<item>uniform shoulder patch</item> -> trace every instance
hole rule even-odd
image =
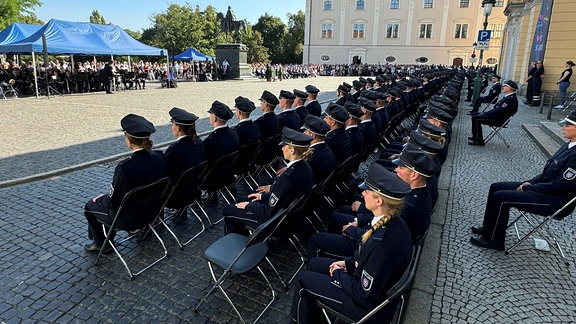
[[[566,180],[574,180],[572,179],[576,178],[576,170],[575,170],[571,168],[567,168],[564,172],[563,174],[563,178]]]
[[[269,205],[273,207],[276,205],[279,200],[277,196],[273,193],[272,193],[269,198]]]
[[[365,291],[369,291],[371,288],[373,281],[374,278],[364,270],[362,272],[362,277],[361,279],[362,283],[362,287]]]
[[[503,103],[501,107],[503,108],[507,107],[507,103]]]

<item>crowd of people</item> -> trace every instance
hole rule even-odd
[[[362,162],[370,164],[365,179],[359,181],[350,173],[346,178],[350,191],[335,191],[326,194],[338,196],[338,205],[321,207],[327,231],[312,235],[311,224],[300,223],[292,229],[309,242],[309,270],[301,272],[294,284],[293,320],[299,323],[317,322],[322,316],[315,300],[319,300],[358,320],[386,298],[386,291],[398,281],[411,261],[413,246],[421,243],[427,232],[433,207],[438,196],[437,181],[451,138],[451,122],[457,111],[459,92],[465,75],[451,69],[432,69],[411,75],[401,72],[379,75],[375,79],[361,77],[349,84],[344,82],[337,89],[338,99],[322,110],[316,98],[321,89],[311,84],[302,89],[283,90],[277,95],[265,90],[259,98],[259,108],[264,114],[253,121],[249,116],[258,106],[248,98],[237,97],[232,108],[216,99],[211,106],[209,120],[214,129],[203,141],[196,133],[195,124],[198,117],[184,109],[174,108],[168,112],[171,118],[173,135],[178,139],[163,153],[152,150],[151,134],[156,130],[143,116],[127,115],[121,121],[127,146],[135,152],[116,166],[110,193],[97,196],[86,204],[84,212],[88,225],[90,242],[85,247],[87,252],[112,251],[105,243],[101,223],[110,226],[122,197],[127,191],[168,175],[175,183],[181,174],[205,161],[211,166],[220,158],[241,150],[247,145],[277,139],[270,153],[279,156],[284,163],[270,164],[277,172],[271,179],[261,175],[258,188],[223,208],[224,234],[236,233],[244,235],[268,220],[278,211],[326,180],[352,157],[355,171]],[[218,199],[213,183],[236,184],[234,171],[230,169],[214,174],[212,179],[204,180],[205,204]],[[392,304],[376,316],[382,322],[389,321],[396,305]],[[371,164],[367,157],[381,144],[387,146]],[[186,220],[186,213],[176,213],[181,222]],[[239,120],[235,126],[229,125],[235,116]]]

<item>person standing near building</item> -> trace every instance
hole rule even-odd
[[[553,108],[562,109],[563,109],[567,99],[567,89],[569,88],[570,84],[570,79],[573,72],[571,68],[575,65],[573,61],[567,61],[565,66],[566,68],[562,73],[560,79],[556,82],[559,86],[560,95],[561,97],[561,103]]]
[[[528,74],[526,81],[527,86],[526,91],[526,100],[523,104],[529,105],[532,103],[533,89],[533,76],[537,68],[537,61],[532,61]]]
[[[544,76],[544,71],[543,62],[541,61],[537,61],[537,67],[534,73],[533,78],[533,91],[532,102],[531,106],[538,106],[540,105],[541,97],[540,99],[541,92],[542,80]]]

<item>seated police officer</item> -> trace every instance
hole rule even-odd
[[[240,146],[254,143],[260,140],[260,136],[261,136],[259,127],[250,119],[250,115],[252,111],[256,108],[254,103],[247,98],[240,96],[235,99],[236,116],[239,121],[237,125],[232,128],[237,132],[239,138]]]
[[[292,107],[294,101],[296,97],[293,93],[285,90],[281,90],[279,97],[279,105],[282,110],[277,116],[279,124],[281,129],[284,127],[288,127],[297,131],[301,126],[300,117],[294,110]]]
[[[358,126],[361,116],[365,114],[358,105],[350,101],[347,101],[344,106],[348,113],[349,113],[349,117],[345,124],[345,129],[349,136],[351,141],[352,153],[353,154],[361,153],[363,151],[365,144],[363,135]]]
[[[160,152],[152,151],[152,142],[149,138],[155,131],[154,125],[143,117],[130,113],[121,120],[121,126],[124,132],[124,138],[127,145],[133,152],[131,156],[119,162],[116,166],[109,194],[102,194],[87,202],[84,209],[84,214],[88,222],[88,238],[94,241],[84,247],[88,253],[98,253],[105,239],[101,224],[111,225],[118,209],[126,193],[135,188],[155,182],[166,175],[166,161],[164,155]],[[109,254],[112,250],[107,247],[103,252]],[[110,241],[114,239],[114,233],[111,233]],[[122,222],[131,222],[129,217]]]
[[[361,108],[364,114],[360,118],[361,121],[358,125],[359,130],[362,132],[364,140],[366,146],[370,146],[375,144],[377,135],[375,126],[371,118],[377,107],[373,102],[362,97],[359,98],[358,104]]]
[[[169,146],[164,153],[166,157],[167,169],[168,176],[170,176],[172,185],[176,184],[181,174],[188,169],[198,165],[204,161],[204,147],[203,143],[196,133],[195,121],[199,118],[197,116],[182,109],[174,107],[168,112],[171,117],[172,129],[173,134],[178,140]]]
[[[312,115],[307,115],[303,127],[303,133],[312,137],[310,148],[314,151],[307,161],[312,168],[315,184],[319,183],[325,180],[334,170],[336,163],[332,152],[324,141],[324,138],[326,134],[330,129],[328,125],[320,118]]]
[[[482,130],[482,125],[499,126],[503,125],[506,121],[517,112],[518,102],[515,92],[518,87],[514,81],[509,80],[504,83],[503,90],[505,96],[497,102],[492,110],[477,114],[472,115],[472,135],[469,139],[468,144],[482,146],[485,144]]]
[[[296,97],[293,103],[293,108],[300,118],[300,123],[299,125],[301,128],[304,123],[305,118],[308,114],[308,111],[306,110],[305,103],[309,95],[305,92],[294,88],[293,92]]]
[[[313,185],[313,180],[312,169],[306,161],[311,154],[310,145],[312,137],[284,126],[282,133],[282,151],[284,159],[289,161],[285,171],[276,177],[272,185],[258,187],[257,192],[251,194],[243,201],[226,206],[223,211],[225,227],[225,233],[236,233],[248,235],[248,231],[247,226],[251,228],[255,228],[270,218],[280,209],[286,207],[299,196],[305,194],[310,191]]]
[[[377,164],[371,164],[366,181],[361,184],[367,207],[376,216],[371,223],[372,227],[362,236],[361,242],[352,256],[340,261],[327,258],[312,258],[309,263],[309,271],[302,271],[295,282],[292,306],[292,321],[299,323],[324,323],[324,316],[315,301],[319,300],[354,320],[358,320],[369,312],[386,298],[386,293],[401,277],[410,262],[412,251],[412,241],[406,224],[397,216],[403,204],[404,198],[411,188],[397,176]],[[388,323],[392,318],[397,305],[393,302],[374,315],[373,319],[374,323]]]
[[[339,165],[352,155],[352,143],[348,134],[345,129],[345,124],[349,117],[349,113],[341,106],[330,102],[324,113],[324,120],[330,128],[330,130],[326,135],[324,139],[326,143],[332,151],[337,165]]]
[[[478,112],[481,103],[490,103],[494,101],[500,94],[502,89],[500,82],[501,77],[497,75],[496,75],[492,77],[492,79],[493,85],[486,96],[482,96],[477,98],[470,113]]]
[[[309,114],[319,117],[321,116],[322,109],[320,104],[317,100],[317,96],[320,91],[318,88],[313,85],[306,85],[305,89],[308,95],[307,99],[308,103],[306,106],[306,110],[307,110]]]
[[[264,141],[271,137],[275,136],[281,133],[281,130],[279,122],[274,112],[275,107],[279,104],[279,101],[275,95],[268,91],[264,90],[260,98],[260,106],[263,112],[263,114],[257,119],[255,121],[259,128],[260,129],[261,141]]]
[[[564,135],[569,141],[560,148],[547,162],[541,174],[523,182],[501,182],[493,183],[490,187],[482,226],[471,228],[472,232],[480,237],[471,237],[471,243],[481,247],[498,250],[504,250],[505,236],[509,218],[509,210],[513,207],[521,210],[540,215],[550,215],[568,202],[576,193],[576,142],[576,111],[573,111],[560,122]],[[568,210],[559,217],[564,217],[572,212],[573,208]]]

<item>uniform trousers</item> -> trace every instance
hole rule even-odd
[[[490,103],[493,101],[493,97],[492,99],[488,97],[478,97],[474,103],[473,110],[472,108],[471,112],[478,112],[481,104],[484,103]]]
[[[300,324],[313,323],[324,323],[325,319],[320,308],[315,304],[317,299],[353,319],[358,319],[365,315],[369,311],[360,308],[354,304],[350,296],[345,293],[337,282],[334,282],[330,275],[329,268],[330,264],[337,260],[326,258],[312,258],[309,263],[310,271],[302,271],[294,283],[294,290],[292,306],[292,320]]]
[[[112,213],[109,204],[109,195],[104,195],[93,201],[92,199],[87,202],[85,206],[84,213],[88,223],[88,237],[95,242],[96,245],[101,246],[105,240],[105,236],[102,229],[102,223],[106,225],[111,225],[115,217],[115,213]],[[112,231],[110,239],[112,241],[116,233]]]
[[[486,237],[484,238],[503,244],[505,240],[506,230],[509,219],[509,210],[513,207],[526,212],[547,216],[552,214],[566,203],[569,199],[569,197],[551,195],[538,192],[532,192],[518,191],[515,189],[523,183],[521,182],[499,182],[491,184],[488,196],[483,223]]]
[[[484,140],[482,128],[482,125],[487,125],[496,126],[497,124],[492,117],[484,116],[483,114],[479,114],[477,115],[473,115],[472,118],[472,136],[474,140],[482,141]]]
[[[223,210],[224,220],[224,226],[225,234],[233,233],[237,233],[241,235],[248,236],[250,235],[248,228],[254,229],[268,220],[265,216],[257,215],[245,209],[236,208],[235,204],[230,204],[225,206]],[[249,201],[247,198],[245,199],[239,199],[238,202]]]

